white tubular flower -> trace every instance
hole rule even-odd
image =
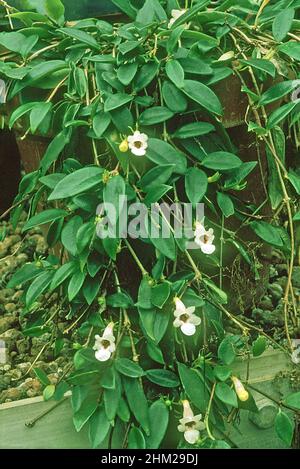
[[[168,28],[170,29],[178,18],[182,16],[187,10],[185,9],[177,10],[179,9],[172,9],[171,11],[171,15],[172,17],[169,22],[168,24]]]
[[[213,243],[215,237],[214,236],[214,231],[211,227],[209,230],[206,230],[204,226],[200,222],[196,222],[196,228],[194,232],[194,236],[195,236],[194,242],[200,247],[201,251],[205,254],[213,254],[216,248],[214,244]]]
[[[112,354],[115,350],[115,338],[113,334],[113,330],[114,324],[110,323],[105,329],[102,336],[96,335],[95,338],[95,344],[93,348],[95,351],[95,356],[97,360],[103,362],[109,360]]]
[[[202,421],[202,415],[200,414],[195,416],[191,408],[188,400],[185,400],[182,402],[183,406],[183,418],[179,420],[180,424],[178,427],[178,431],[184,433],[184,437],[187,442],[191,444],[195,444],[199,438],[200,434],[200,431],[205,429],[205,425]]]
[[[196,331],[196,326],[200,325],[201,321],[199,317],[194,314],[195,308],[194,306],[190,307],[186,307],[182,301],[177,297],[174,299],[176,308],[174,312],[175,319],[173,324],[176,328],[180,327],[182,333],[188,336],[194,335]]]
[[[237,377],[233,376],[232,376],[231,380],[232,380],[235,390],[236,393],[239,399],[243,402],[248,400],[249,396],[249,394],[244,387],[244,386],[240,380]]]
[[[133,135],[129,136],[128,137],[127,139],[129,148],[132,153],[137,156],[145,156],[148,145],[148,136],[145,134],[138,131],[135,131]]]

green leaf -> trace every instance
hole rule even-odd
[[[148,24],[154,22],[152,21],[157,21],[161,22],[167,20],[167,16],[165,11],[161,4],[160,4],[159,0],[146,0],[143,6],[138,12],[136,17],[136,21],[139,23],[144,24]]]
[[[40,3],[43,5],[41,5],[44,11],[42,12],[44,13],[50,18],[56,22],[56,23],[61,24],[64,22],[64,16],[65,8],[61,0],[44,0]]]
[[[172,233],[167,222],[161,216],[159,225],[159,229],[157,229],[157,233],[150,233],[151,229],[151,223],[148,223],[148,234],[149,238],[158,251],[170,259],[175,261],[176,255],[176,244]],[[168,233],[168,236],[165,236],[165,233]]]
[[[272,112],[268,119],[267,127],[267,131],[273,128],[289,115],[294,108],[300,103],[300,99],[295,100],[297,101],[293,101],[288,103],[284,105]]]
[[[267,345],[267,342],[265,337],[263,336],[258,336],[258,338],[253,342],[252,347],[252,353],[254,357],[262,355],[266,349]]]
[[[41,169],[43,175],[47,172],[51,165],[56,161],[68,142],[69,142],[69,137],[62,131],[54,137],[54,138],[49,145],[43,157],[40,165]]]
[[[265,72],[274,78],[275,78],[276,73],[276,69],[275,65],[271,62],[267,60],[263,59],[250,59],[246,60],[240,60],[239,59],[240,63],[251,66],[251,67],[259,70]]]
[[[158,401],[153,402],[149,409],[150,433],[150,435],[146,437],[146,449],[158,449],[162,442],[167,430],[169,421],[169,412],[167,406],[160,400],[156,400]]]
[[[76,265],[74,262],[68,262],[57,269],[54,275],[50,286],[50,290],[54,290],[55,289],[59,286],[76,271],[78,267]]]
[[[218,380],[223,381],[227,381],[227,379],[229,379],[232,374],[232,370],[227,366],[221,365],[216,365],[214,369],[214,375]]]
[[[113,4],[114,4],[118,7],[129,17],[133,19],[135,19],[137,14],[137,11],[131,4],[128,0],[111,0]]]
[[[153,62],[149,62],[141,67],[136,74],[133,86],[135,92],[138,92],[144,88],[146,88],[153,80],[157,73],[159,69],[159,64],[154,61]]]
[[[75,27],[70,27],[72,28],[62,28],[58,30],[60,32],[72,38],[77,40],[81,43],[86,45],[93,49],[97,49],[98,50],[100,49],[100,45],[92,35],[80,29],[76,29]]]
[[[43,391],[43,397],[45,401],[46,401],[50,400],[53,396],[55,392],[56,388],[54,384],[48,384]]]
[[[173,82],[175,86],[179,88],[183,88],[184,86],[184,77],[185,79],[184,71],[180,63],[176,60],[172,59],[172,60],[168,61],[166,65],[166,73],[169,79]]]
[[[176,374],[168,370],[158,369],[153,369],[151,370],[147,370],[146,373],[147,378],[153,383],[163,387],[171,388],[178,387],[180,383],[178,378]]]
[[[146,447],[145,439],[143,434],[140,429],[134,426],[130,429],[128,436],[128,449],[145,449]]]
[[[169,179],[174,170],[175,166],[176,165],[170,164],[166,165],[163,165],[153,168],[144,175],[140,180],[138,185],[145,193],[152,189],[156,187],[166,183]]]
[[[89,440],[93,449],[97,448],[105,439],[108,434],[110,427],[110,423],[107,418],[103,405],[94,412],[89,421]]]
[[[223,114],[222,106],[218,98],[212,90],[202,83],[197,81],[191,80],[184,80],[184,86],[182,90],[188,97],[199,104],[205,109],[211,112],[220,116]]]
[[[201,163],[204,167],[215,170],[226,171],[238,168],[242,165],[242,161],[235,155],[231,153],[222,151],[212,153],[208,154],[202,161]]]
[[[187,124],[178,129],[173,135],[174,138],[184,139],[188,138],[197,137],[203,135],[205,135],[215,130],[215,128],[212,124],[204,122],[195,122],[193,123]]]
[[[105,410],[107,417],[110,422],[113,422],[116,416],[122,391],[121,380],[118,374],[116,374],[116,381],[115,388],[113,389],[104,389],[104,400]]]
[[[169,283],[165,282],[155,286],[151,289],[151,300],[152,304],[161,309],[164,305],[168,299],[171,291]]]
[[[92,398],[88,398],[84,400],[78,411],[74,413],[73,418],[73,422],[76,430],[78,433],[95,412],[98,406],[98,396],[93,394]]]
[[[193,404],[202,412],[206,412],[206,407],[208,402],[209,394],[205,386],[205,383],[202,377],[195,370],[188,368],[185,364],[178,363],[178,368],[180,379],[183,385],[185,391],[188,397]]]
[[[147,401],[142,387],[140,384],[138,379],[132,378],[123,378],[125,392],[126,398],[132,413],[143,429],[148,436],[150,432],[149,417],[149,413]]]
[[[103,169],[99,167],[85,167],[73,172],[58,182],[53,191],[49,196],[48,200],[54,200],[68,198],[77,195],[90,189],[102,183],[102,179]]]
[[[53,190],[54,188],[58,183],[60,181],[65,177],[65,174],[63,173],[53,173],[46,176],[39,178],[39,181],[47,187]]]
[[[116,368],[120,373],[124,375],[132,378],[136,378],[140,377],[144,375],[144,370],[136,363],[126,358],[118,358],[114,363]]]
[[[288,178],[290,182],[294,188],[298,195],[300,195],[300,175],[291,169],[290,170],[288,174]]]
[[[121,213],[121,211],[124,201],[121,200],[121,197],[125,195],[125,182],[122,176],[117,175],[110,178],[105,186],[104,185],[103,198],[104,202],[112,204],[116,209],[117,215]]]
[[[298,61],[300,60],[300,42],[290,41],[279,46],[278,49],[281,52]]]
[[[172,83],[166,80],[163,84],[162,88],[162,92],[163,98],[165,103],[171,111],[176,112],[176,113],[183,112],[187,109],[188,105],[187,99],[186,98],[184,94]]]
[[[222,304],[226,304],[228,302],[228,298],[226,293],[218,287],[211,281],[207,279],[203,279],[203,283],[207,286],[210,291],[211,295],[219,302]]]
[[[268,192],[270,199],[271,205],[273,210],[276,210],[282,202],[284,197],[277,168],[276,161],[270,149],[266,146],[266,153],[268,165]],[[283,131],[280,127],[275,127],[272,133],[275,149],[277,154],[284,166],[285,163],[285,141],[286,137]]]
[[[25,88],[32,87],[35,83],[39,82],[47,77],[51,76],[60,70],[66,69],[66,62],[62,60],[48,60],[34,66],[30,71],[25,77],[24,79],[15,84],[10,94],[11,99],[12,98]]]
[[[206,6],[210,3],[209,0],[198,0],[197,4],[190,8],[182,15],[178,18],[172,26],[172,28],[174,28],[180,25],[187,23],[196,17],[198,13],[202,10],[204,10]]]
[[[93,129],[97,138],[101,138],[108,127],[111,121],[111,118],[109,114],[103,111],[99,111],[101,112],[96,113],[93,119]]]
[[[225,217],[226,218],[227,218],[234,214],[235,211],[233,202],[232,201],[229,195],[225,194],[226,193],[217,192],[217,201],[218,205],[222,212]]]
[[[292,442],[294,431],[294,423],[288,415],[280,410],[276,417],[275,422],[275,428],[276,432],[279,437],[286,445],[290,447]]]
[[[153,125],[164,122],[168,120],[173,117],[174,113],[167,108],[162,106],[157,106],[145,110],[140,116],[139,121],[141,125],[146,126]]]
[[[263,221],[254,221],[250,223],[250,226],[258,236],[266,242],[270,244],[278,247],[282,247],[283,245],[283,241],[281,235],[281,230],[279,227],[275,227],[268,223]]]
[[[24,265],[15,272],[10,280],[7,285],[7,288],[14,288],[27,282],[33,279],[39,275],[42,271],[41,267],[37,267],[34,263],[30,264],[26,264]]]
[[[223,402],[228,405],[234,407],[238,408],[238,402],[236,394],[234,390],[229,387],[226,383],[222,382],[221,383],[217,383],[215,392],[216,396],[217,397]]]
[[[149,144],[146,155],[150,160],[159,165],[165,165],[170,164],[175,165],[174,171],[179,174],[184,174],[186,171],[186,158],[184,154],[177,150],[169,144],[159,139],[153,138],[149,138]]]
[[[50,384],[52,384],[51,383],[47,375],[42,369],[38,368],[33,368],[33,370],[36,376],[43,385],[46,386]]]
[[[128,308],[133,307],[133,301],[132,299],[127,292],[125,293],[121,292],[117,292],[117,293],[111,295],[106,298],[106,304],[113,307],[118,308],[123,308],[127,309]]]
[[[234,347],[232,338],[229,336],[225,336],[225,337],[220,344],[218,350],[218,357],[225,365],[229,365],[232,364],[235,359],[236,355],[235,349]]]
[[[68,297],[69,301],[72,301],[76,296],[80,290],[84,282],[86,275],[86,274],[80,271],[76,271],[73,275],[69,283],[68,288]]]
[[[117,71],[117,76],[119,80],[124,86],[128,86],[133,80],[137,72],[138,68],[138,64],[136,63],[128,63],[120,66]]]
[[[299,211],[293,216],[293,220],[296,221],[300,221],[300,211]]]
[[[197,168],[193,167],[188,170],[185,177],[185,188],[187,196],[190,201],[194,206],[201,201],[203,197],[206,193],[208,184],[208,180],[206,174],[201,170]]]
[[[269,104],[281,98],[287,94],[290,93],[296,88],[300,86],[300,80],[287,80],[276,84],[263,93],[260,99],[258,104],[260,105],[264,105]]]
[[[86,278],[85,282],[82,289],[84,297],[89,305],[91,305],[95,299],[98,294],[100,288],[100,284],[99,279],[95,277],[96,278]]]
[[[10,117],[9,122],[9,128],[11,129],[17,120],[24,116],[25,114],[29,112],[41,103],[37,102],[29,102],[31,103],[26,103],[19,106],[13,111]]]
[[[276,15],[272,25],[272,29],[273,35],[276,41],[281,42],[286,37],[292,26],[293,21],[295,13],[294,9],[290,7],[291,8],[286,8]]]
[[[162,184],[163,185],[155,187],[151,189],[150,189],[143,201],[146,206],[150,207],[152,203],[154,203],[158,201],[168,192],[172,189],[173,189],[173,186],[166,185]]]
[[[26,307],[28,308],[40,297],[47,288],[51,282],[53,275],[53,271],[45,271],[40,275],[34,279],[34,280],[30,285],[26,293]]]
[[[288,395],[283,401],[283,403],[296,409],[300,410],[300,393],[299,391]]]
[[[49,209],[39,213],[28,220],[23,227],[22,231],[24,232],[29,230],[37,226],[42,225],[46,223],[52,222],[54,220],[68,216],[69,214],[66,210],[60,209]]]
[[[76,215],[69,220],[64,227],[61,234],[61,240],[63,245],[71,255],[76,256],[77,252],[77,248],[76,239],[77,233],[83,222],[82,218],[80,216]]]
[[[133,100],[133,96],[122,93],[117,93],[109,96],[106,100],[104,104],[104,111],[107,112],[111,111],[120,107],[124,105]]]

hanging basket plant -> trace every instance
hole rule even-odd
[[[112,0],[126,16],[126,21],[114,24],[103,19],[84,19],[70,23],[65,21],[62,2],[54,0],[41,12],[19,11],[0,0],[7,18],[7,29],[0,33],[1,58],[0,73],[7,86],[8,127],[17,129],[23,143],[38,136],[46,146],[34,163],[34,170],[24,176],[10,216],[15,226],[24,210],[28,213],[23,234],[38,226],[47,226],[47,241],[50,249],[59,247],[58,253],[24,266],[10,280],[7,287],[22,284],[25,289],[24,314],[28,319],[24,332],[32,336],[52,331],[52,345],[58,349],[63,334],[57,330],[55,316],[35,317],[41,295],[48,293],[48,302],[58,303],[57,315],[64,311],[70,324],[65,333],[78,329],[70,372],[57,385],[47,384],[44,390],[44,398],[58,400],[71,389],[75,429],[79,431],[88,424],[91,446],[141,448],[178,447],[183,448],[230,448],[224,432],[224,421],[243,410],[258,411],[249,386],[231,371],[236,356],[260,355],[271,344],[287,351],[296,363],[295,340],[299,331],[299,312],[292,280],[294,265],[300,260],[296,229],[299,218],[300,171],[298,161],[290,160],[286,148],[299,148],[299,19],[299,1],[199,1],[155,0],[138,1]],[[266,270],[265,247],[270,247],[286,260],[288,270],[283,301],[284,339],[280,342],[248,317],[249,301],[242,298],[246,292],[252,304],[263,295]],[[286,413],[285,406],[300,410],[299,392],[281,407],[276,418],[276,431],[286,444],[292,444],[294,418]],[[239,260],[239,276],[247,272],[237,290],[233,289],[233,269]]]

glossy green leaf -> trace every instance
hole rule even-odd
[[[168,61],[166,65],[166,73],[171,82],[172,82],[179,88],[183,88],[184,86],[184,80],[185,76],[184,71],[179,61],[173,59],[169,61]]]
[[[39,213],[28,220],[23,227],[23,232],[27,231],[37,226],[39,226],[53,221],[54,220],[68,216],[68,212],[66,210],[60,209],[49,209]]]
[[[126,358],[118,358],[114,363],[115,367],[121,374],[132,378],[136,378],[140,377],[144,375],[144,370],[136,363]]]
[[[284,412],[280,410],[276,417],[275,422],[275,429],[277,434],[282,441],[289,447],[290,447],[292,442],[294,431],[294,427],[295,427],[294,423],[288,415]]]
[[[30,285],[26,293],[26,305],[28,309],[44,292],[47,289],[51,282],[53,275],[53,271],[46,271],[34,279],[32,283]]]
[[[272,29],[273,35],[276,41],[281,42],[286,37],[292,26],[293,21],[295,13],[295,11],[293,8],[289,7],[284,9],[277,14],[274,20],[272,25]]]
[[[76,271],[78,272],[75,272],[70,280],[68,287],[68,297],[69,301],[72,301],[79,292],[82,286],[85,279],[86,274],[80,271]]]
[[[222,151],[217,151],[219,152],[210,153],[203,159],[201,163],[204,167],[215,170],[226,171],[238,168],[242,165],[242,161],[235,155],[231,153]]]
[[[134,426],[130,429],[128,436],[128,449],[145,449],[146,447],[145,439],[143,434],[141,430]]]
[[[194,206],[201,201],[203,197],[206,193],[208,185],[208,180],[205,172],[195,167],[188,169],[185,178],[185,189],[189,200]]]
[[[201,135],[205,135],[215,130],[214,126],[212,124],[204,122],[196,122],[188,124],[187,124],[178,129],[174,134],[174,138],[184,139],[189,138],[201,136]]]
[[[168,120],[173,117],[174,113],[167,108],[162,106],[157,106],[145,110],[141,115],[139,119],[140,124],[144,126],[154,125],[160,123],[164,122]]]
[[[223,402],[228,405],[234,407],[238,408],[238,403],[237,396],[234,390],[227,385],[226,383],[222,382],[221,383],[217,383],[215,392],[216,396],[217,397]]]
[[[162,140],[154,138],[149,138],[149,144],[146,155],[150,160],[159,165],[165,165],[170,164],[175,165],[174,171],[179,174],[184,174],[186,170],[186,158],[184,154],[177,150],[172,146],[168,143]]]
[[[199,104],[205,109],[211,112],[220,116],[223,114],[222,106],[218,98],[212,90],[202,83],[197,81],[191,80],[185,80],[182,90],[188,97]]]
[[[123,380],[126,398],[132,413],[143,429],[148,436],[150,432],[149,412],[147,400],[142,387],[140,384],[138,379],[134,378],[124,378]]]
[[[74,172],[68,175],[60,181],[58,183],[49,197],[48,200],[53,200],[62,199],[74,196],[93,188],[98,185],[99,187],[102,182],[103,169],[99,167],[92,167],[85,167]]]
[[[59,31],[63,33],[65,35],[77,40],[77,41],[90,47],[93,49],[99,49],[99,45],[95,38],[90,34],[80,29],[74,28],[76,27],[73,27],[69,28],[61,28]]]
[[[178,387],[180,383],[178,378],[176,374],[168,370],[158,369],[153,369],[151,370],[147,370],[146,373],[147,378],[152,382],[160,386],[170,388]]]
[[[225,217],[226,218],[227,218],[234,214],[235,211],[233,202],[229,195],[226,194],[221,192],[217,192],[217,201],[218,205],[222,212]]]
[[[263,93],[260,99],[258,104],[261,105],[265,105],[273,102],[283,97],[289,93],[290,93],[296,88],[300,86],[300,80],[287,80],[276,84]]]
[[[159,449],[167,430],[169,421],[169,412],[166,406],[163,401],[159,400],[153,402],[149,409],[150,434],[146,439],[146,447],[149,449]]]
[[[93,449],[98,447],[105,439],[109,431],[110,427],[110,423],[107,418],[103,407],[98,407],[91,417],[89,421],[89,438],[91,445]]]

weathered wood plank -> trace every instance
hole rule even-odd
[[[25,423],[35,418],[39,415],[53,406],[53,401],[45,402],[40,398],[35,398],[0,405],[0,449],[85,449],[90,448],[86,428],[79,433],[76,432],[72,421],[72,411],[70,403],[70,398],[66,400],[36,423],[32,428],[25,427]]]

